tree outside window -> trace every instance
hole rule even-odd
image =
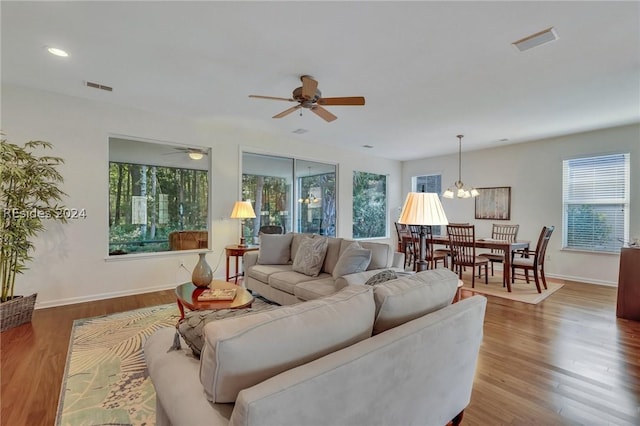
[[[353,239],[382,238],[387,237],[387,179],[385,175],[356,171],[353,172]]]

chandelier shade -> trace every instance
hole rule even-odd
[[[475,188],[467,189],[462,181],[461,176],[461,141],[464,135],[459,135],[455,136],[459,139],[459,153],[458,157],[459,167],[458,180],[454,184],[454,190],[450,186],[443,194],[443,198],[453,199],[454,197],[459,198],[471,198],[475,197],[479,195],[479,191]]]

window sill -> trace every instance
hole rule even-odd
[[[140,253],[136,253],[119,255],[114,255],[108,256],[104,258],[105,262],[128,261],[141,259],[145,259],[167,257],[172,257],[181,255],[196,254],[201,252],[212,253],[214,250],[202,248],[204,249],[180,250],[176,250],[161,252]]]
[[[606,251],[588,250],[583,250],[574,248],[570,248],[564,247],[559,251],[576,253],[583,254],[608,255],[615,256],[619,256],[620,252],[619,251],[615,252]]]

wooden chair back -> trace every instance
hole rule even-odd
[[[447,225],[447,233],[449,237],[450,248],[452,259],[452,264],[458,266],[474,266],[476,262],[475,229],[475,225]]]
[[[543,226],[542,230],[539,237],[536,247],[534,261],[534,267],[541,267],[543,266],[547,248],[550,238],[555,228],[554,226]]]
[[[492,239],[504,240],[514,242],[517,240],[517,236],[519,229],[519,224],[492,224]]]

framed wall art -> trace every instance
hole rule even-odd
[[[479,195],[475,198],[475,219],[504,220],[510,220],[510,209],[511,187],[488,187],[484,188],[475,188],[479,191]]]

